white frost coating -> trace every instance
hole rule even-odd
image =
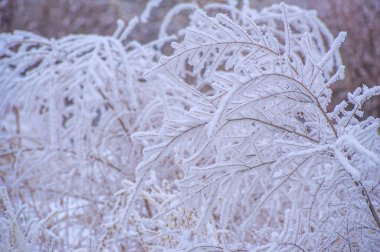
[[[129,35],[130,33],[135,27],[138,23],[139,21],[138,17],[135,17],[133,18],[129,21],[127,26],[120,35],[119,38],[120,41],[124,41]]]
[[[334,95],[331,88],[343,72],[338,49],[345,36],[342,32],[336,40],[314,13],[283,4],[256,11],[249,7],[249,1],[231,1],[227,4],[219,2],[202,5],[203,9],[191,14],[199,6],[195,3],[175,5],[165,16],[159,37],[145,44],[127,39],[139,20],[133,19],[127,26],[120,20],[113,36],[73,35],[54,40],[23,32],[0,35],[3,53],[0,57],[0,168],[1,182],[9,187],[9,197],[5,197],[4,186],[0,188],[7,210],[0,209],[0,251],[62,251],[68,247],[101,251],[260,251],[343,251],[352,250],[375,251],[380,242],[377,198],[380,194],[380,155],[379,118],[363,118],[362,104],[369,98],[380,94],[380,87],[362,87],[347,95],[347,99],[335,107],[329,104]],[[149,14],[160,1],[151,1],[141,17],[149,26]],[[47,219],[55,218],[51,213],[57,207],[57,219],[47,225]],[[173,22],[182,17],[187,28]],[[173,51],[167,48],[173,40]],[[164,35],[169,31],[173,33],[170,37]]]
[[[338,143],[343,144],[343,145],[348,147],[352,146],[352,147],[357,149],[360,154],[365,156],[369,159],[367,160],[373,162],[380,167],[380,155],[376,155],[372,152],[370,151],[361,144],[360,144],[358,140],[357,141],[353,135],[344,135],[342,138],[341,136],[337,142]]]
[[[347,158],[345,158],[339,149],[335,148],[334,147],[334,152],[336,157],[345,170],[350,173],[350,174],[355,181],[359,181],[361,179],[360,176],[360,172],[356,169],[348,162]]]
[[[113,37],[119,38],[121,33],[125,27],[125,22],[123,20],[119,19],[117,21],[117,27],[113,35]]]
[[[218,103],[218,108],[215,112],[211,120],[208,124],[207,136],[210,138],[213,136],[217,127],[226,108],[234,95],[239,89],[242,86],[238,84],[236,84],[234,88],[230,90],[227,94],[224,95],[220,103],[219,105]]]
[[[289,57],[290,49],[290,42],[291,44],[290,35],[290,28],[287,15],[286,7],[284,3],[281,3],[283,19],[285,36],[285,53],[284,57],[287,58]]]
[[[157,7],[161,4],[163,0],[149,0],[142,14],[141,15],[141,22],[143,23],[147,23],[153,9]]]
[[[330,49],[323,57],[319,62],[317,65],[318,67],[318,69],[320,69],[324,67],[328,60],[330,60],[337,51],[342,44],[347,35],[347,33],[345,32],[340,32],[333,42]]]
[[[167,29],[171,23],[174,17],[180,13],[181,12],[187,10],[196,10],[198,7],[198,5],[193,3],[182,3],[174,6],[166,15],[162,22],[159,33],[159,38],[168,36],[167,31]]]

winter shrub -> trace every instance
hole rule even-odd
[[[5,251],[55,250],[102,251],[322,251],[375,251],[380,244],[379,196],[380,164],[380,118],[363,118],[362,105],[369,98],[380,94],[380,87],[359,87],[331,111],[327,109],[333,96],[330,86],[343,77],[344,68],[338,50],[347,35],[343,31],[335,38],[313,12],[283,4],[257,11],[249,7],[248,0],[240,4],[231,1],[227,4],[216,3],[204,5],[202,10],[195,4],[178,4],[167,13],[156,40],[143,44],[129,38],[139,20],[135,18],[126,26],[120,21],[113,36],[72,35],[55,40],[20,31],[0,35],[0,168],[3,202],[0,223],[0,248]],[[187,27],[179,27],[174,20],[181,13],[190,13]],[[161,1],[149,3],[140,20],[149,24],[149,14]]]

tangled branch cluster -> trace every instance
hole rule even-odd
[[[276,5],[258,12],[250,8],[247,1],[239,5],[230,0],[229,4],[207,4],[200,10],[196,4],[179,4],[167,13],[157,39],[146,44],[128,40],[139,18],[134,19],[126,26],[120,21],[113,36],[73,35],[55,40],[24,32],[0,35],[0,170],[3,202],[0,221],[0,248],[5,251],[39,249],[117,251],[292,251],[300,250],[373,251],[380,245],[379,192],[380,170],[380,118],[363,118],[362,105],[369,98],[380,94],[380,86],[358,88],[331,111],[327,109],[332,97],[331,85],[343,77],[344,68],[338,50],[347,34],[342,32],[335,39],[314,12],[306,11],[294,6]],[[176,14],[190,12],[189,23],[185,28],[172,27]],[[151,2],[141,18],[146,22],[150,12],[161,1]]]

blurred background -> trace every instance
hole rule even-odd
[[[369,86],[380,85],[380,0],[251,0],[251,7],[260,9],[275,3],[285,2],[291,5],[297,5],[303,8],[317,10],[319,18],[327,25],[333,34],[337,35],[339,31],[348,31],[348,36],[341,50],[343,61],[346,66],[345,79],[336,83],[334,87],[335,93],[333,104],[337,103],[346,96],[347,92],[353,91],[355,87],[364,84]],[[121,19],[127,22],[135,16],[141,14],[148,0],[0,0],[0,32],[11,32],[15,30],[26,30],[43,36],[59,38],[68,34],[83,33],[89,33],[107,35],[111,35],[116,27],[116,20]],[[177,0],[164,0],[159,8],[155,9],[147,25],[138,26],[132,35],[141,42],[148,42],[156,36],[160,22],[166,13],[175,3],[184,2],[196,2],[201,6],[208,2],[224,2],[220,0],[213,1],[207,0],[181,1]],[[366,116],[372,115],[380,118],[380,97],[376,97],[367,102],[365,106]]]

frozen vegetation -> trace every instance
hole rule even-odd
[[[149,26],[149,16],[162,1],[151,1],[141,16],[125,24],[120,20],[113,36],[75,35],[52,39],[21,31],[0,35],[0,251],[376,251],[380,245],[380,118],[363,117],[362,106],[367,99],[380,94],[380,86],[358,87],[336,106],[331,109],[332,85],[344,76],[344,67],[338,50],[347,35],[343,31],[334,37],[314,12],[282,4],[263,9],[259,12],[249,7],[248,1],[206,4],[201,8],[194,3],[177,4],[166,14],[156,39],[144,44],[130,38],[139,22]],[[187,17],[187,24],[180,28],[175,20]]]

